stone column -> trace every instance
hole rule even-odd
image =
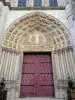
[[[23,59],[22,57],[23,57],[20,53],[20,52],[7,49],[8,48],[2,48],[0,58],[1,58],[0,61],[0,79],[3,78],[5,78],[6,82],[6,87],[8,91],[7,98],[8,99],[14,99],[19,97],[20,86],[21,78],[22,63]]]
[[[4,61],[4,56],[5,52],[3,51],[1,55],[0,67],[0,78],[4,77],[3,76],[3,71],[2,70],[4,69],[2,69]]]
[[[18,91],[16,93],[16,98],[18,98],[20,94],[20,90],[21,80],[22,70],[23,58],[23,52],[21,52],[20,55],[19,63],[19,67],[18,80],[17,84],[18,88]]]
[[[29,7],[33,7],[34,5],[34,0],[26,0],[26,6]]]
[[[49,7],[49,0],[42,0],[42,6],[45,7]]]
[[[55,97],[57,98],[61,98],[62,99],[67,98],[67,83],[68,75],[73,79],[75,79],[75,67],[74,69],[75,63],[75,58],[73,54],[73,49],[71,48],[66,48],[64,49],[52,52],[52,59],[53,67],[54,79],[55,93]]]
[[[9,1],[11,5],[11,7],[17,7],[18,5],[18,0],[11,0]]]
[[[65,0],[57,0],[58,6],[65,6]]]

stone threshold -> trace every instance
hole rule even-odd
[[[55,98],[51,98],[39,97],[35,97],[33,98],[23,98],[11,99],[7,99],[10,100],[68,100],[66,99],[61,99]]]

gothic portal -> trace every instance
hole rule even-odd
[[[17,0],[0,0],[0,81],[2,79],[1,78],[5,78],[6,82],[7,96],[7,100],[59,100],[66,100],[67,98],[68,77],[70,76],[70,78],[74,80],[75,78],[75,26],[75,1],[69,0]]]
[[[74,63],[73,50],[71,46],[71,44],[67,28],[57,19],[50,15],[44,14],[46,13],[34,12],[35,13],[31,13],[20,18],[13,22],[13,23],[8,29],[6,32],[4,39],[4,45],[5,47],[13,50],[13,52],[18,52],[16,55],[17,58],[20,52],[23,52],[21,61],[19,62],[21,66],[20,65],[21,70],[20,72],[16,70],[16,64],[15,67],[13,70],[12,80],[18,79],[16,78],[19,76],[14,76],[16,73],[17,71],[17,75],[20,75],[19,79],[19,84],[18,88],[20,92],[18,92],[22,98],[27,97],[54,97],[54,94],[56,97],[56,91],[59,86],[59,83],[60,85],[62,81],[67,80],[68,76],[68,73],[70,76],[69,68],[70,66],[73,66],[74,68]],[[6,73],[5,72],[4,74],[7,80],[9,79],[10,81],[11,77],[7,77]],[[71,69],[73,72],[73,74],[71,76],[72,78],[74,74],[74,71],[72,67],[71,67]],[[65,90],[62,89],[63,93],[65,93]],[[68,61],[72,60],[72,64]],[[5,48],[3,51],[5,52]],[[70,64],[68,67],[69,62]],[[10,55],[13,56],[13,55],[14,54]],[[69,57],[69,59],[66,58]],[[60,90],[62,88],[61,86]],[[10,68],[9,71],[11,70]],[[18,67],[17,68],[18,70]]]

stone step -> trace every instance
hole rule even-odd
[[[51,98],[45,98],[41,97],[43,98],[37,97],[39,98],[24,98],[12,99],[9,100],[65,100],[67,99],[63,99]]]

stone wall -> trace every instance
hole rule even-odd
[[[56,73],[55,78],[55,79],[60,80],[67,80],[69,75],[72,79],[75,79],[74,75],[75,77],[75,69],[74,71],[75,65],[75,56],[73,50],[70,48],[66,48],[68,49],[64,49],[53,52],[53,61],[54,67],[56,72],[53,73]],[[70,68],[71,68],[71,69],[70,70]]]
[[[67,0],[66,4],[66,8],[65,8],[68,22],[69,25],[70,35],[73,46],[73,47],[75,51],[75,2],[72,1],[74,0]]]
[[[55,90],[55,94],[56,98],[67,98],[67,91],[66,93],[67,89],[68,85],[67,86],[67,81],[69,76],[73,79],[75,79],[74,75],[75,77],[75,69],[74,71],[75,67],[75,56],[72,48],[65,48],[67,49],[57,50],[59,51],[54,51],[52,54],[53,69],[54,76],[54,80]]]
[[[5,0],[6,2],[10,2],[12,8],[13,7],[17,7],[18,5],[18,0]],[[27,0],[26,5],[28,7],[33,7],[34,5],[34,0]],[[48,7],[49,5],[49,0],[42,0],[42,6],[44,7]],[[57,0],[58,4],[58,6],[65,6],[65,0],[60,1],[62,0]]]
[[[1,46],[0,53],[0,79],[3,78],[5,78],[6,82],[6,88],[8,92],[7,95],[7,99],[16,98],[20,97],[19,96],[19,90],[20,86],[18,85],[20,85],[21,75],[20,76],[22,68],[22,62],[21,64],[23,57],[21,57],[21,53],[18,51],[11,50],[6,48],[2,48]]]
[[[6,5],[5,7],[1,1],[0,4],[0,45],[3,45],[3,40],[5,29],[5,24],[7,20],[7,15],[9,11],[9,9]]]

